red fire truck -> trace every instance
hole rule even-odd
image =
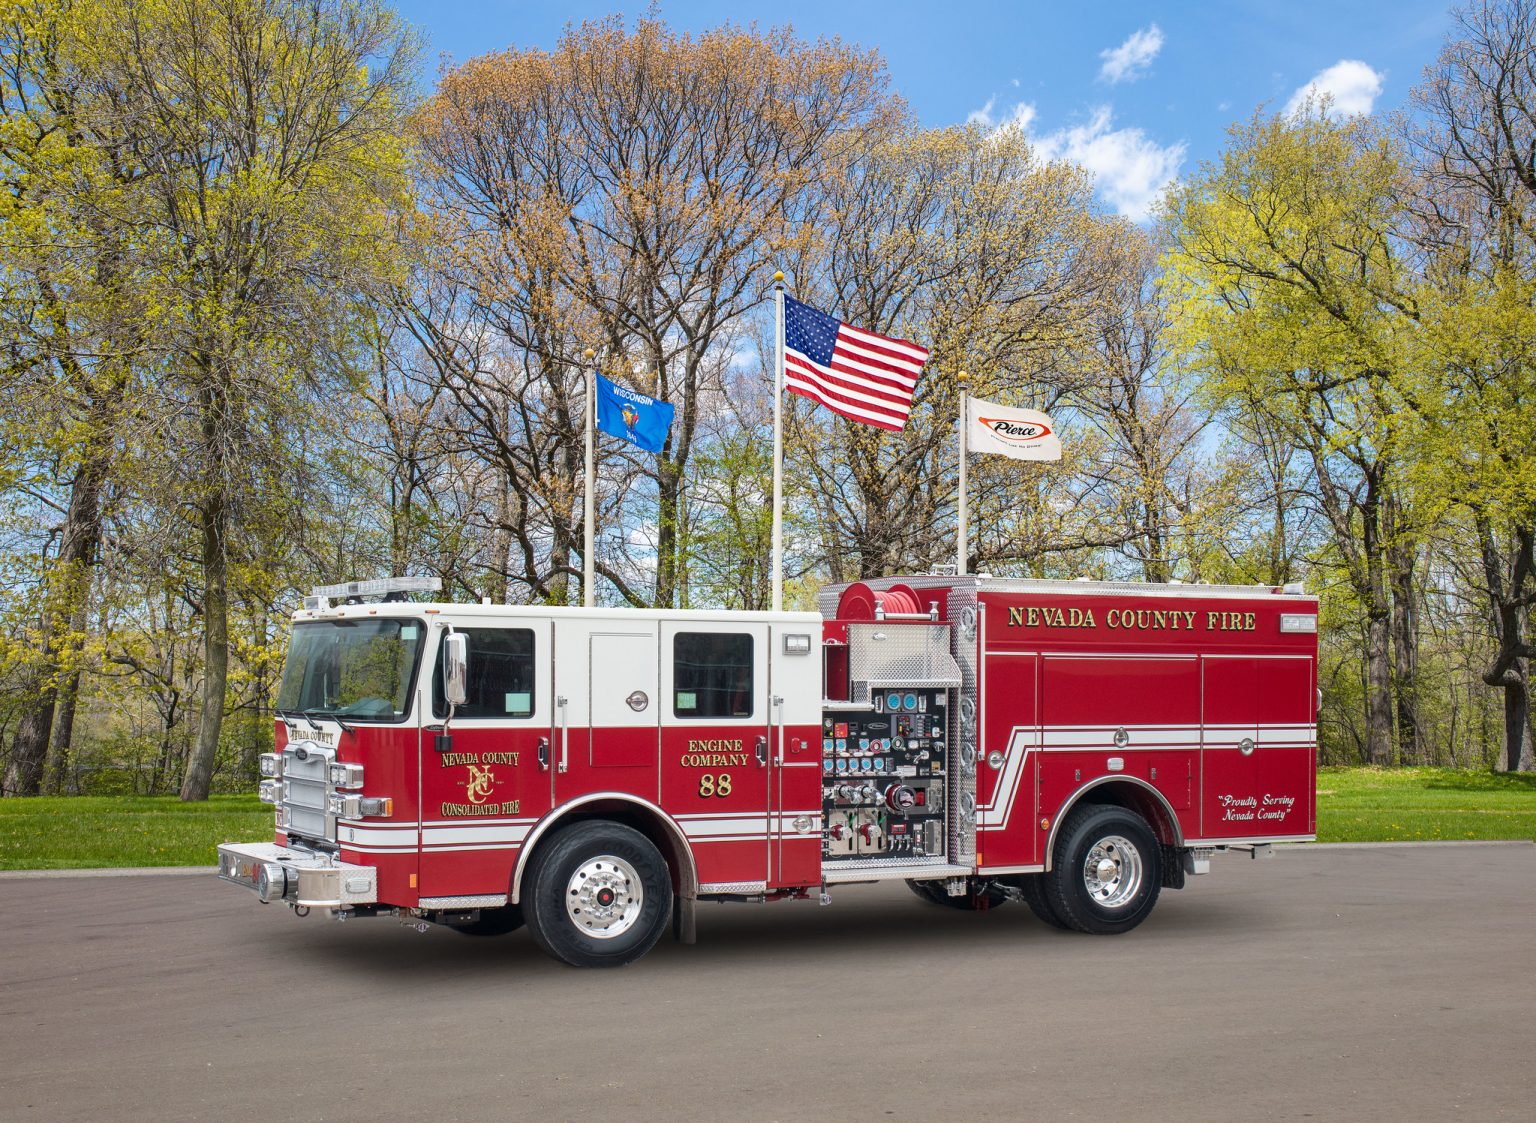
[[[901,879],[933,905],[979,910],[1020,899],[1047,925],[1090,933],[1125,933],[1147,917],[1162,888],[1179,888],[1223,849],[1266,854],[1271,843],[1314,838],[1317,601],[1294,588],[1049,581],[934,575],[828,587],[818,613],[612,610],[409,602],[421,579],[356,582],[319,589],[297,614],[278,698],[277,752],[262,757],[261,797],[276,806],[275,842],[220,846],[220,876],[304,914],[318,907],[339,919],[384,915],[486,935],[526,926],[542,949],[575,966],[623,965],[645,954],[672,922],[679,939],[691,943],[698,900],[821,899],[836,885]]]

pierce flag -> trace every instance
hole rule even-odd
[[[967,445],[971,452],[999,454],[1022,460],[1060,460],[1062,455],[1061,445],[1052,419],[1045,413],[1034,410],[1002,406],[970,396],[966,401],[967,423]]]
[[[859,329],[784,295],[784,383],[790,391],[813,400],[851,420],[891,430],[901,431],[911,411],[916,382],[930,352],[921,345]]]
[[[600,374],[595,374],[597,427],[600,431],[627,441],[653,453],[661,453],[675,414],[674,405],[617,385]]]

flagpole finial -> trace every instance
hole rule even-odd
[[[776,271],[773,279],[776,284],[782,284],[785,278],[783,271]]]
[[[595,351],[590,348],[586,348],[583,353],[585,360],[591,361],[595,356]]]
[[[963,385],[967,383],[970,377],[967,371],[961,369],[958,373],[958,382]]]

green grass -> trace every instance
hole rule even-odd
[[[1372,768],[1320,768],[1318,776],[1318,838],[1319,842],[1536,839],[1536,773],[1513,774],[1431,768],[1376,769]]]
[[[175,797],[48,797],[0,799],[0,870],[215,865],[217,843],[228,841],[270,841],[273,834],[273,810],[252,795],[216,795],[204,803],[184,803]]]
[[[253,795],[216,796],[205,803],[183,803],[174,797],[78,797],[0,799],[0,869],[42,869],[214,865],[216,844],[225,841],[264,841],[272,836],[272,811]],[[1319,842],[1536,838],[1536,776],[1424,768],[1403,769],[1325,768],[1318,773]]]

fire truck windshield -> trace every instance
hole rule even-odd
[[[277,702],[277,710],[363,721],[401,721],[407,714],[425,627],[413,620],[371,619],[300,623],[295,628],[283,671]]]

